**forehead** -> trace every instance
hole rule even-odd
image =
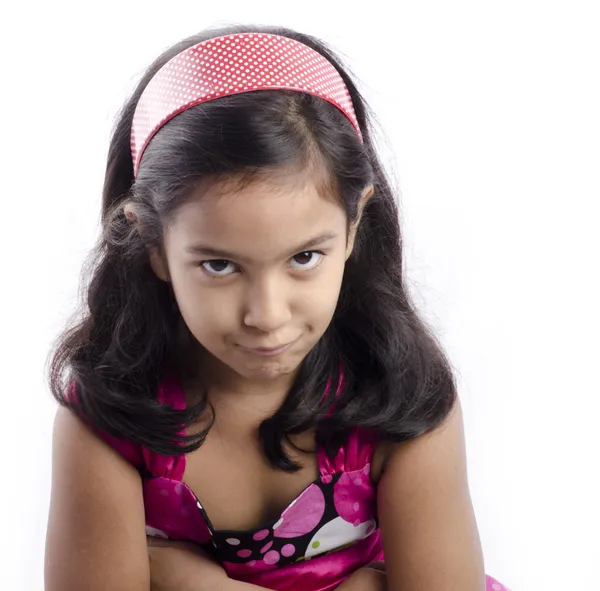
[[[331,232],[344,238],[346,229],[346,214],[340,205],[330,196],[324,196],[309,175],[278,175],[267,177],[260,177],[242,186],[238,181],[221,181],[199,187],[190,196],[189,200],[177,210],[165,233],[165,241],[167,249],[183,250],[198,243],[216,248],[242,253],[249,259],[259,261],[275,258],[289,249],[322,233]]]

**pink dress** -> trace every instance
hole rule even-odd
[[[357,429],[331,461],[324,452],[318,451],[319,478],[305,488],[287,507],[278,518],[252,531],[215,530],[200,500],[182,480],[187,456],[163,456],[128,441],[117,439],[103,432],[98,433],[126,459],[136,467],[142,474],[147,534],[169,539],[191,541],[201,546],[222,565],[231,578],[279,591],[325,591],[335,588],[357,569],[370,563],[384,559],[376,511],[376,486],[370,481],[370,468],[375,446],[374,437]],[[159,388],[159,400],[178,409],[185,408],[185,395],[177,380],[166,376]],[[505,587],[488,576],[486,591],[505,591]]]

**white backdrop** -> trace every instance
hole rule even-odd
[[[299,4],[269,1],[210,3],[193,1],[105,0],[95,6],[59,0],[2,7],[1,158],[2,175],[1,356],[3,387],[0,422],[2,465],[0,493],[0,588],[7,591],[43,590],[43,549],[49,499],[51,426],[55,408],[42,373],[50,345],[75,305],[80,267],[97,234],[102,176],[113,117],[142,70],[166,46],[209,25],[236,22],[282,24],[320,36],[345,56],[379,118],[386,161],[401,194],[408,269],[419,305],[440,336],[457,368],[465,415],[471,488],[486,559],[486,570],[515,591],[600,590],[600,575],[593,571],[600,554],[598,397],[599,333],[598,240],[600,136],[600,20],[597,1],[507,0],[503,2],[418,0],[356,4],[304,0]]]

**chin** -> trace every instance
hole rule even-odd
[[[280,358],[270,358],[240,359],[239,357],[232,361],[230,367],[240,375],[249,380],[266,381],[275,380],[296,371],[300,365],[304,356],[296,354],[285,355]]]
[[[251,367],[241,367],[239,373],[248,379],[261,380],[274,380],[292,372],[296,369],[297,365],[294,364],[273,361],[269,362],[264,362]]]

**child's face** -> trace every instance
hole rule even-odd
[[[347,255],[347,216],[340,206],[322,197],[312,181],[301,182],[278,177],[274,183],[259,179],[241,190],[221,183],[197,191],[190,201],[180,208],[165,233],[166,266],[162,272],[172,283],[182,316],[193,335],[211,355],[242,378],[259,381],[276,379],[294,371],[323,334],[331,321],[338,299]],[[286,350],[269,356],[259,354],[251,349],[277,347],[290,344]],[[310,240],[322,237],[317,244],[307,245]],[[153,264],[160,277],[160,264]]]

